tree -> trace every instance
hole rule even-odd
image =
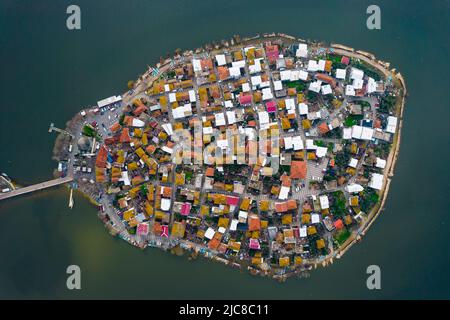
[[[133,89],[135,82],[134,80],[129,80],[127,83],[128,90],[129,89]]]

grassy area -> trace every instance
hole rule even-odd
[[[344,121],[344,126],[346,127],[350,127],[357,124],[359,121],[363,119],[363,116],[361,115],[349,115]]]
[[[351,236],[351,232],[347,229],[344,229],[334,235],[334,239],[338,242],[339,245],[341,245]]]

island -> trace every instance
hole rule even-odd
[[[71,187],[81,192],[97,205],[99,217],[111,233],[140,248],[155,247],[180,255],[188,254],[190,259],[204,257],[251,273],[283,280],[290,276],[307,277],[310,270],[321,265],[325,266],[340,258],[351,246],[359,241],[384,207],[399,150],[403,108],[407,93],[404,80],[400,73],[370,53],[339,45],[301,39],[287,35],[271,33],[248,38],[236,36],[189,51],[176,50],[173,56],[164,57],[135,81],[129,81],[127,92],[98,101],[97,105],[85,108],[70,121],[57,137],[53,157],[58,163],[56,178],[72,178]]]

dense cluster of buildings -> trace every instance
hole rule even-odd
[[[328,255],[345,243],[367,219],[367,215],[379,200],[379,195],[385,184],[385,170],[393,137],[398,127],[392,98],[398,95],[392,80],[359,59],[337,54],[330,48],[273,39],[180,57],[173,59],[169,70],[153,81],[145,92],[136,93],[130,104],[124,107],[123,115],[109,128],[110,136],[104,139],[97,152],[95,166],[95,181],[103,186],[122,222],[137,241],[146,242],[174,239],[185,248],[191,248],[235,263],[251,265],[255,270],[279,273],[300,269]],[[182,154],[186,162],[174,161],[174,154],[179,152],[174,134],[178,129],[191,133],[192,152]],[[227,132],[246,135],[242,144],[231,143],[235,137]],[[255,149],[259,152],[255,162],[251,163],[247,160]],[[261,136],[269,137],[261,146]]]

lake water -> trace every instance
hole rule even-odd
[[[57,163],[50,161],[55,135],[47,132],[50,122],[61,128],[79,110],[105,97],[125,91],[127,81],[135,78],[162,56],[178,48],[193,49],[207,42],[228,38],[237,33],[247,36],[265,32],[282,32],[303,38],[337,42],[373,53],[401,71],[406,80],[409,96],[405,110],[400,155],[385,208],[362,241],[330,267],[317,269],[308,279],[289,279],[285,284],[243,273],[220,264],[201,260],[191,261],[154,249],[140,250],[110,236],[96,216],[96,209],[76,193],[74,210],[68,209],[68,190],[62,187],[6,201],[0,203],[0,298],[269,298],[282,299],[327,298],[450,298],[449,201],[448,165],[449,151],[449,89],[449,1],[376,1],[381,9],[381,30],[367,30],[366,23],[368,1],[265,1],[118,1],[32,1],[0,0],[0,88],[1,92],[0,143],[0,169],[20,183],[29,184],[49,179]],[[66,290],[66,267],[72,264],[80,265],[82,272],[82,291]],[[366,267],[373,264],[379,265],[382,273],[382,290],[369,291],[366,286]],[[66,27],[66,7],[77,3],[81,9],[81,31],[69,31]]]

